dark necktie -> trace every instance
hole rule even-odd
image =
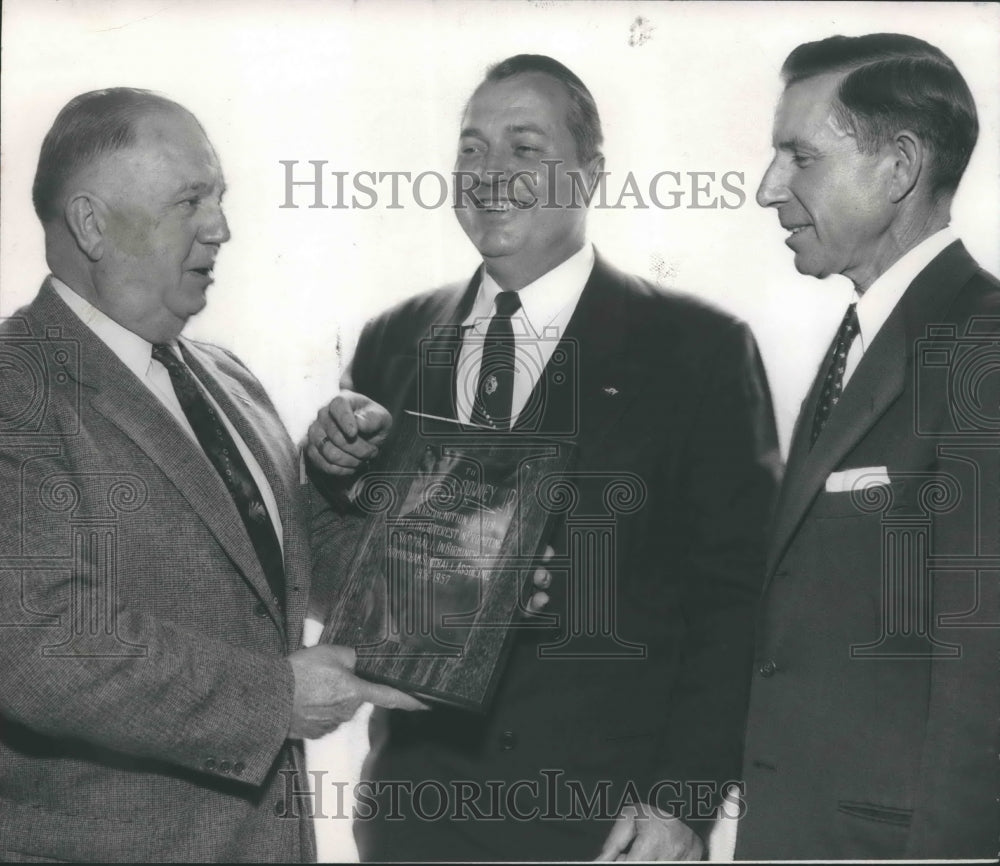
[[[285,581],[282,551],[269,515],[258,488],[232,437],[215,409],[205,396],[193,373],[166,344],[153,345],[152,356],[167,369],[177,398],[201,446],[225,484],[245,526],[273,594],[279,606],[283,603]]]
[[[859,332],[859,324],[856,311],[856,304],[852,303],[848,308],[842,321],[836,337],[833,354],[826,373],[821,393],[814,417],[811,439],[811,446],[815,442],[829,418],[834,406],[838,403],[843,389],[843,381],[847,357],[853,341]]]
[[[499,430],[510,430],[511,423],[515,361],[515,342],[511,317],[521,306],[520,296],[514,291],[504,291],[495,296],[496,312],[489,325],[483,346],[482,359],[471,420],[477,424]]]

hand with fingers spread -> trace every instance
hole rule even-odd
[[[596,861],[640,861],[701,860],[705,852],[703,841],[683,821],[647,804],[639,803],[625,806],[612,828]]]
[[[365,461],[373,459],[379,452],[379,447],[387,437],[392,424],[392,418],[388,410],[361,394],[342,390],[328,405],[320,409],[308,432],[305,448],[306,456],[316,468],[329,475],[348,476],[353,475]]]
[[[355,650],[343,646],[319,645],[299,650],[289,656],[295,680],[292,721],[288,737],[292,739],[321,737],[352,718],[360,706],[366,702],[391,709],[426,710],[427,706],[411,696],[387,686],[363,680],[354,674]]]

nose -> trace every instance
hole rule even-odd
[[[756,200],[759,206],[766,207],[778,205],[788,200],[788,194],[785,173],[779,164],[779,159],[776,155],[769,165],[762,178],[756,194]]]
[[[484,182],[491,183],[495,183],[499,179],[506,177],[509,173],[511,168],[510,161],[507,154],[500,148],[491,148],[487,153],[483,162]]]
[[[228,224],[221,203],[204,204],[204,217],[199,230],[199,240],[205,245],[220,245],[228,241],[231,236]]]
[[[468,167],[476,178],[476,185],[481,188],[487,188],[502,189],[514,172],[513,157],[508,148],[498,145],[491,145]]]

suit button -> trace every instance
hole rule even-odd
[[[777,667],[774,661],[769,659],[761,664],[758,669],[759,674],[763,677],[767,678],[772,676],[777,671]]]
[[[216,763],[213,758],[209,758],[204,762],[204,766],[206,770],[212,771],[216,768]]]
[[[231,765],[230,762],[223,760],[219,765],[219,770],[224,773],[229,773],[231,769]]]
[[[268,612],[266,607],[264,603],[258,600],[254,607],[254,614],[258,617],[264,618],[268,616]]]
[[[233,773],[237,775],[241,775],[245,769],[245,764],[240,761],[236,761],[233,766]]]
[[[511,731],[504,731],[499,738],[500,746],[502,750],[511,750],[515,748],[517,742],[517,738],[515,733]]]

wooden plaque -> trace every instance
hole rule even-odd
[[[546,492],[564,475],[575,449],[569,443],[541,438],[464,429],[453,422],[406,414],[396,426],[382,466],[363,475],[352,490],[353,505],[368,516],[350,570],[326,625],[322,640],[357,647],[357,675],[394,686],[424,699],[483,712],[491,700],[510,641],[512,625],[521,618],[550,523]]]

